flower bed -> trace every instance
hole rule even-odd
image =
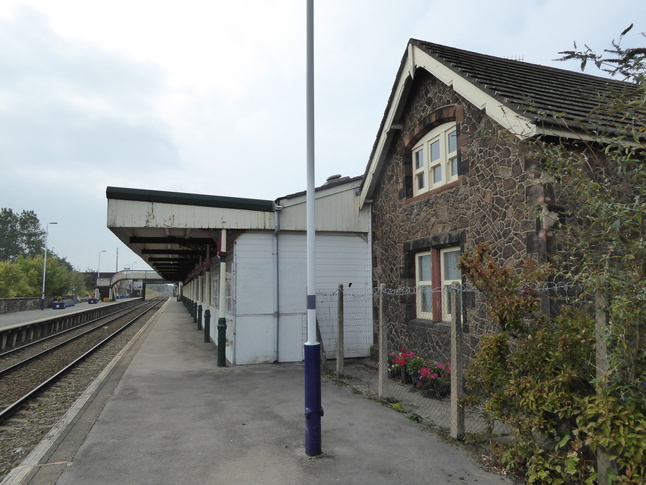
[[[427,397],[438,398],[443,398],[450,395],[450,380],[451,368],[449,362],[441,363],[434,363],[417,355],[411,351],[407,351],[403,346],[398,353],[392,354],[388,354],[388,376],[393,379],[399,380],[405,384],[409,384],[421,392]]]

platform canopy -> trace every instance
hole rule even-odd
[[[269,200],[250,199],[126,188],[108,187],[106,191],[108,202],[107,226],[116,236],[160,275],[168,281],[184,281],[196,267],[217,256],[220,245],[221,228],[227,229],[228,237],[235,237],[236,232],[250,229],[273,230],[273,220],[274,202]]]

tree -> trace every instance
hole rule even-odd
[[[0,261],[15,261],[20,256],[32,256],[41,253],[44,247],[44,232],[41,228],[38,218],[33,211],[23,211],[19,214],[14,213],[12,209],[2,208],[0,211]]]
[[[9,208],[1,208],[0,213],[0,298],[9,298],[37,296],[41,294],[42,288],[43,253],[45,245],[45,232],[41,228],[38,218],[33,211],[23,211],[18,214]],[[49,296],[71,294],[74,287],[81,294],[87,293],[92,286],[91,277],[88,282],[84,275],[75,271],[72,265],[65,259],[48,250],[47,270],[45,294]]]
[[[474,393],[463,402],[470,405],[484,403],[483,412],[490,421],[499,420],[514,429],[514,440],[501,452],[501,459],[508,468],[526,475],[530,483],[587,483],[587,479],[594,476],[593,447],[586,440],[588,436],[580,430],[578,419],[585,414],[586,400],[595,394],[595,377],[593,340],[594,320],[591,315],[581,310],[567,309],[552,320],[541,312],[539,291],[546,269],[528,263],[516,274],[494,261],[486,245],[480,244],[474,249],[463,252],[459,266],[467,278],[483,295],[491,310],[491,318],[498,328],[498,332],[484,336],[479,350],[467,373],[467,388]]]
[[[599,94],[597,108],[580,120],[571,140],[537,139],[530,143],[530,156],[540,161],[544,182],[553,184],[559,199],[553,208],[559,249],[550,261],[554,280],[580,289],[578,301],[555,316],[541,313],[537,294],[531,289],[540,274],[531,266],[516,274],[494,262],[484,246],[464,253],[459,265],[468,279],[482,292],[492,311],[491,317],[500,332],[485,337],[466,378],[473,402],[484,402],[486,415],[514,426],[515,440],[504,449],[501,457],[508,466],[524,473],[531,483],[594,483],[598,475],[593,465],[596,453],[605,452],[615,464],[608,469],[609,481],[634,484],[646,484],[646,337],[646,179],[646,48],[623,49],[620,42],[631,26],[601,55],[588,48],[562,52],[563,60],[578,59],[584,70],[591,62],[611,76],[623,76],[626,89]],[[595,346],[608,347],[608,367],[607,374],[597,379]],[[605,315],[607,339],[595,334],[595,316]],[[601,301],[603,314],[592,304]]]
[[[563,277],[580,283],[588,296],[602,295],[608,311],[611,367],[610,384],[637,386],[646,381],[646,342],[643,316],[646,310],[646,48],[622,49],[621,40],[632,28],[631,24],[611,47],[599,55],[588,48],[562,52],[563,60],[578,59],[583,70],[591,60],[596,67],[613,76],[621,76],[629,83],[626,91],[610,93],[585,120],[590,128],[574,151],[564,144],[554,145],[539,142],[534,145],[535,152],[543,161],[543,168],[554,181],[560,193],[561,205],[567,208],[560,216],[561,251],[556,261]]]
[[[643,80],[646,57],[646,47],[630,48],[622,48],[621,44],[622,40],[633,28],[635,24],[632,24],[621,33],[618,41],[613,41],[610,49],[604,50],[604,54],[599,54],[586,45],[584,50],[579,50],[575,41],[574,46],[574,50],[562,51],[560,61],[577,60],[581,61],[581,70],[584,72],[589,61],[592,61],[596,67],[613,76],[622,75],[625,79],[637,82]]]
[[[29,287],[18,264],[7,261],[0,261],[0,298],[11,298],[34,295],[34,288]]]

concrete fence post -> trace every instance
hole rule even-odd
[[[336,373],[338,379],[343,375],[344,369],[344,293],[343,284],[338,284],[337,325],[337,344]]]
[[[607,315],[605,309],[605,299],[601,293],[597,292],[595,295],[595,345],[596,351],[595,360],[597,388],[601,390],[606,386],[607,382],[608,365],[607,346]]]
[[[597,393],[602,394],[607,386],[608,368],[607,335],[607,331],[608,319],[606,311],[606,302],[601,292],[595,293],[595,350],[596,383]],[[600,447],[597,451],[597,463],[598,485],[608,485],[606,478],[608,470],[613,466],[606,451]]]
[[[451,314],[451,396],[450,400],[451,418],[451,425],[450,434],[455,439],[463,439],[465,434],[465,421],[464,408],[459,401],[464,396],[464,383],[463,329],[461,311],[462,295],[462,291],[456,282],[445,290],[449,291]]]
[[[378,315],[379,335],[378,339],[379,351],[379,365],[378,388],[378,397],[383,400],[384,394],[384,388],[387,378],[387,332],[386,323],[384,317],[384,302],[385,284],[379,284],[379,311]]]

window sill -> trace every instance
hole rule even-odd
[[[425,198],[451,189],[459,185],[461,181],[459,177],[458,179],[445,185],[441,186],[418,195],[405,200],[404,203],[407,204],[414,203]]]
[[[441,327],[450,327],[450,322],[439,320],[438,321],[429,319],[416,318],[414,319],[408,320],[408,324],[419,326],[425,326],[430,327],[434,326]]]

